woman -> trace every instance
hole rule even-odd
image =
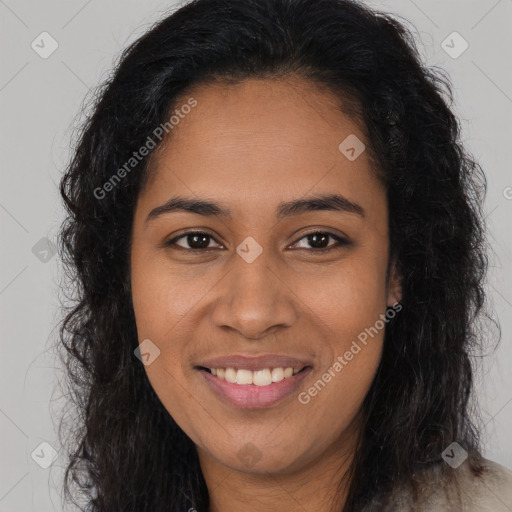
[[[77,286],[77,302],[61,326],[71,386],[80,415],[80,428],[70,432],[70,460],[66,475],[66,496],[72,498],[71,485],[79,486],[93,511],[418,510],[499,510],[512,506],[512,472],[482,458],[469,408],[472,388],[471,352],[480,345],[476,322],[483,312],[486,259],[481,205],[486,179],[460,142],[458,123],[448,106],[449,82],[422,65],[409,32],[395,20],[349,0],[195,0],[162,21],[124,52],[118,67],[99,95],[60,187],[69,215],[61,231],[62,255]]]

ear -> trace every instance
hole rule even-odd
[[[387,292],[387,306],[391,307],[398,302],[402,301],[402,278],[397,269],[396,260],[394,257],[391,263],[391,267],[389,272],[389,276]]]

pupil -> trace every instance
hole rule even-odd
[[[315,234],[308,235],[308,243],[312,246],[316,248],[323,248],[327,247],[327,243],[324,244],[324,242],[328,242],[329,235],[328,235],[324,233],[318,234],[319,233]],[[316,239],[320,239],[320,243],[318,240]]]
[[[194,235],[190,234],[187,241],[190,246],[194,248],[207,248],[209,244],[208,235]],[[198,244],[196,244],[197,239],[202,239],[202,241]]]

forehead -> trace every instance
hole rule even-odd
[[[192,96],[197,102],[197,106],[184,116],[170,134],[169,141],[174,142],[171,153],[181,149],[200,153],[209,152],[212,157],[225,154],[228,149],[232,153],[256,154],[263,158],[262,149],[274,156],[296,160],[305,155],[319,162],[332,155],[338,155],[339,137],[344,134],[358,134],[360,139],[364,138],[358,122],[342,112],[344,101],[324,87],[320,88],[316,83],[296,79],[250,79],[238,84],[213,84],[199,87],[191,90],[176,101],[175,109],[179,110]]]
[[[191,89],[176,102],[174,110],[178,110],[192,98],[198,103],[192,108],[184,110],[165,143],[157,152],[151,166],[151,178],[148,183],[146,192],[164,201],[171,192],[210,197],[214,191],[217,200],[234,205],[234,209],[265,203],[274,199],[284,200],[312,193],[342,193],[346,196],[374,195],[382,192],[365,150],[353,161],[344,152],[343,141],[348,140],[358,151],[366,142],[360,123],[342,111],[342,100],[332,92],[313,83],[299,80],[251,79],[238,84],[212,84]]]

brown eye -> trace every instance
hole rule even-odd
[[[167,247],[175,245],[183,249],[193,251],[197,251],[201,250],[215,248],[210,246],[210,242],[214,240],[213,236],[207,233],[203,232],[190,232],[181,235],[165,243]],[[183,245],[179,243],[177,243],[182,241]]]
[[[306,244],[309,244],[309,246],[298,247],[300,249],[311,249],[315,252],[323,252],[338,248],[342,246],[349,245],[349,241],[338,236],[328,232],[320,231],[316,231],[307,234],[300,239],[293,245],[295,246],[303,240],[306,240]],[[332,239],[336,242],[334,244],[330,244],[328,240]]]

